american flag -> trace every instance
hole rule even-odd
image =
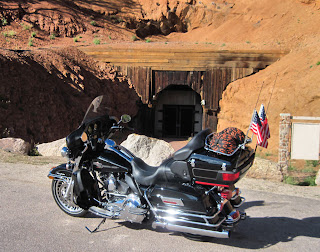
[[[257,144],[260,145],[263,141],[263,134],[262,130],[263,130],[262,124],[259,117],[257,112],[255,108],[254,110],[251,122],[250,129],[256,136],[257,134]]]
[[[259,115],[262,126],[262,141],[259,145],[262,147],[267,148],[268,146],[268,140],[270,137],[270,132],[268,123],[265,111],[264,106],[265,105],[261,104],[260,111],[259,110]]]

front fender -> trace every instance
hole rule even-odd
[[[48,178],[52,179],[57,178],[63,179],[64,176],[70,177],[72,173],[72,170],[68,170],[67,168],[67,164],[65,163],[66,164],[61,164],[58,166],[51,168],[48,175]]]

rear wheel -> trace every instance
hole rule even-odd
[[[188,233],[182,233],[183,236],[188,239],[191,240],[195,241],[208,242],[212,241],[215,238],[206,236],[192,234]]]
[[[67,193],[67,189],[69,185],[71,182],[71,177],[69,176],[70,177],[65,177],[65,179],[56,179],[58,178],[53,179],[52,184],[52,193],[55,201],[62,211],[74,217],[80,217],[84,216],[87,212],[88,211],[81,208],[73,202],[73,199],[71,199],[71,191],[68,196]]]

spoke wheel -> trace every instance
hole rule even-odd
[[[67,180],[58,179],[54,179],[52,182],[52,193],[56,203],[61,209],[63,211],[69,215],[76,217],[80,217],[84,216],[87,212],[87,211],[81,208],[73,202],[73,199],[71,199],[71,193],[68,195],[66,195],[67,189],[69,184],[71,180],[70,176]]]

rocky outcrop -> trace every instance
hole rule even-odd
[[[61,149],[66,146],[66,139],[64,138],[48,143],[46,143],[40,144],[36,146],[38,151],[40,155],[45,156],[61,156]]]
[[[129,87],[128,82],[123,78],[116,77],[113,70],[105,64],[96,62],[84,53],[74,48],[65,48],[53,50],[35,50],[14,52],[0,49],[0,77],[1,81],[0,90],[0,137],[10,137],[21,138],[32,143],[41,143],[48,142],[65,137],[78,127],[82,120],[91,101],[99,95],[108,95],[108,104],[110,108],[110,115],[119,117],[123,114],[128,114],[133,117],[138,111],[137,101],[140,99],[134,89]]]
[[[11,152],[22,154],[27,154],[30,152],[31,148],[31,144],[27,142],[22,139],[18,138],[2,138],[4,139],[0,139],[0,149],[2,149],[6,151]]]
[[[131,134],[121,145],[129,150],[135,155],[143,160],[148,164],[152,166],[156,166],[160,165],[163,161],[169,157],[174,153],[174,149],[172,148],[170,144],[162,140],[157,139],[148,137],[143,135]]]

